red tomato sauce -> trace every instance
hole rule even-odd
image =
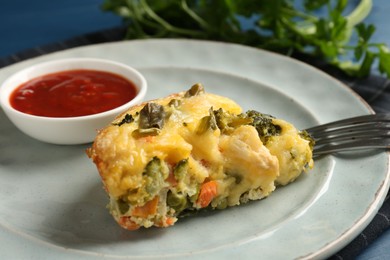
[[[92,70],[71,70],[45,75],[31,80],[18,87],[12,94],[10,98],[11,106],[17,110],[26,113],[39,116],[54,117],[70,117],[90,115],[106,111],[120,106],[132,100],[137,94],[135,84],[120,76],[112,73]]]

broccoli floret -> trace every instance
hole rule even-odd
[[[163,162],[157,157],[153,157],[151,161],[149,161],[144,170],[142,175],[143,175],[145,185],[145,189],[150,195],[150,197],[154,197],[164,185],[164,181],[167,176],[166,170],[165,170],[163,166]]]
[[[249,124],[255,127],[262,142],[265,144],[268,142],[270,137],[280,135],[282,130],[282,129],[279,125],[273,124],[273,116],[261,113],[253,110],[250,110],[246,112],[246,116],[253,119],[253,123]]]
[[[309,141],[309,146],[311,150],[313,150],[315,143],[315,141],[311,135],[306,131],[305,130],[301,130],[299,133],[300,137],[308,141]]]

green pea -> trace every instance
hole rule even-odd
[[[182,211],[186,208],[188,203],[187,200],[186,196],[182,194],[171,192],[173,191],[169,191],[167,195],[167,205],[174,209],[177,212],[175,213],[179,213]]]

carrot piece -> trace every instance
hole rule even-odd
[[[202,208],[207,207],[216,196],[217,194],[217,182],[215,181],[208,181],[204,183],[203,183],[200,189],[199,195],[197,199],[196,204],[200,206]]]
[[[158,201],[159,203],[159,198],[160,197],[156,196],[154,198],[146,203],[142,206],[135,207],[132,212],[132,215],[137,217],[146,218],[150,215],[155,215],[157,211]]]
[[[173,217],[166,217],[165,219],[160,221],[155,224],[155,226],[160,227],[168,227],[172,225],[176,222],[177,219]]]
[[[166,226],[170,226],[174,224],[176,220],[176,219],[172,217],[168,217],[166,220]]]
[[[131,220],[129,216],[122,216],[124,217],[120,217],[119,221],[119,225],[128,230],[136,230],[140,228],[140,226]]]

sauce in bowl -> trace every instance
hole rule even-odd
[[[50,117],[71,117],[91,115],[107,111],[120,106],[130,101],[138,94],[134,83],[114,73],[92,70],[77,69],[53,73],[38,77],[20,85],[17,89],[13,91],[10,97],[10,103],[13,108],[19,111],[32,115]]]

